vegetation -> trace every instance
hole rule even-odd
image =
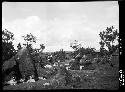
[[[107,29],[99,34],[101,39],[100,43],[99,41],[100,47],[100,53],[97,53],[95,48],[89,48],[91,47],[86,48],[82,47],[82,46],[76,39],[74,42],[70,43],[70,47],[75,50],[73,51],[75,52],[70,52],[68,53],[70,57],[69,59],[65,58],[67,53],[62,49],[59,50],[61,51],[57,51],[52,53],[43,53],[44,48],[45,50],[45,46],[44,44],[40,44],[40,48],[39,49],[33,48],[33,43],[36,43],[37,39],[36,38],[33,34],[27,34],[24,36],[22,36],[26,43],[24,44],[23,44],[27,49],[26,53],[22,55],[21,57],[25,57],[27,58],[22,60],[22,61],[26,61],[24,65],[22,65],[22,71],[25,68],[29,69],[29,72],[35,71],[35,77],[45,77],[48,79],[44,80],[39,80],[34,83],[22,83],[22,85],[18,85],[5,88],[6,89],[13,89],[17,88],[22,89],[30,89],[59,88],[70,88],[99,89],[109,89],[113,87],[113,89],[118,89],[118,85],[112,85],[114,84],[118,84],[118,80],[117,82],[116,79],[118,76],[118,67],[110,67],[110,65],[106,62],[110,60],[107,58],[107,54],[110,56],[117,49],[118,49],[119,44],[115,44],[115,41],[118,41],[119,37],[119,34],[116,28],[116,31],[113,26],[111,27],[107,27]],[[7,60],[12,60],[11,57],[16,55],[16,51],[13,46],[14,34],[5,29],[6,30],[2,30],[2,50],[3,48],[2,55],[2,63]],[[19,52],[23,46],[20,42],[17,47]],[[48,64],[53,66],[51,67],[53,68],[45,68],[44,66]],[[42,85],[46,82],[48,82],[52,85],[46,86]],[[28,53],[29,51],[30,57],[24,55]],[[28,62],[32,61],[33,65],[33,66],[28,63]],[[81,64],[85,68],[80,69]],[[30,67],[34,67],[33,71]],[[55,62],[58,65],[54,66]],[[67,65],[70,68],[68,69],[67,70]],[[105,47],[109,48],[108,49],[107,51]],[[105,80],[106,82],[108,84],[105,84]],[[99,57],[102,56],[104,57]],[[24,66],[27,65],[26,67]],[[42,76],[37,76],[40,75]]]
[[[99,42],[101,46],[100,49],[101,52],[104,53],[108,54],[112,54],[114,50],[115,51],[118,47],[118,42],[116,45],[115,43],[116,41],[119,42],[119,34],[117,28],[116,30],[113,26],[111,27],[107,27],[105,31],[100,32],[100,35],[99,33],[101,40],[100,42]],[[105,46],[109,49],[108,50],[109,53],[106,53],[106,49],[104,48]]]
[[[32,53],[33,49],[32,44],[30,43],[34,42],[32,43],[36,43],[36,37],[34,36],[30,33],[31,34],[28,34],[24,36],[22,36],[26,42],[27,43],[23,45],[27,46],[25,47],[29,49],[30,53]]]
[[[19,51],[22,47],[20,42],[17,46],[17,47]]]
[[[14,38],[14,34],[6,29],[2,30],[2,65],[4,62],[5,61],[9,59],[16,54],[16,52],[14,48],[13,42]]]

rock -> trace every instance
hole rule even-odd
[[[2,68],[4,72],[9,72],[5,75],[8,76],[9,74],[10,73],[13,71],[16,73],[16,77],[21,77],[22,76],[23,77],[27,77],[33,75],[35,75],[35,67],[34,63],[31,58],[29,52],[27,48],[22,48],[22,49],[18,51],[16,55],[11,58],[10,60],[4,62],[6,63],[3,64],[3,68]],[[19,74],[20,76],[18,76]],[[21,72],[21,75],[20,74]]]
[[[16,76],[16,81],[18,78],[19,77],[20,77],[21,76],[18,65],[13,56],[12,58],[7,61],[6,60],[2,67],[2,71],[3,83],[4,81],[8,81],[14,76]],[[18,76],[18,77],[17,77],[17,76]]]
[[[16,66],[16,62],[13,56],[12,58],[6,61],[5,62],[2,66],[2,70],[4,70],[2,72],[6,71],[7,69],[11,69],[15,64]]]
[[[7,81],[11,80],[11,79],[14,75],[14,73],[16,72],[12,71],[8,74],[4,74],[3,80],[4,81],[2,82]]]
[[[34,67],[32,59],[31,60],[29,52],[27,48],[24,48],[20,50],[16,55],[16,59],[19,64],[19,68],[22,75],[23,76],[28,76],[35,75],[35,67]]]

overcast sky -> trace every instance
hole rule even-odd
[[[112,24],[115,28],[119,29],[119,10],[118,1],[103,1],[99,2],[95,1],[97,2],[6,2],[2,3],[2,29],[6,28],[7,29],[15,34],[15,40],[14,42],[15,48],[19,42],[24,43],[23,39],[21,36],[28,34],[26,33],[31,33],[35,36],[37,37],[37,44],[34,44],[34,47],[39,48],[39,44],[45,44],[46,48],[44,51],[55,51],[61,49],[68,50],[72,50],[70,46],[70,43],[74,40],[78,40],[83,46],[84,47],[93,47],[97,49],[98,50],[100,46],[99,43],[100,39],[99,34],[99,32],[105,30],[107,26],[108,27],[112,26]]]

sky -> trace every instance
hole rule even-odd
[[[96,48],[94,49],[99,50],[100,46],[99,43],[100,39],[99,34],[100,32],[113,25],[115,28],[119,30],[119,10],[118,1],[98,1],[94,2],[3,2],[2,5],[2,29],[6,29],[5,28],[14,33],[15,40],[13,41],[15,49],[17,49],[16,47],[19,42],[21,43],[25,43],[22,37],[23,36],[30,33],[37,37],[37,43],[32,45],[35,48],[40,48],[39,44],[45,44],[45,52],[51,52],[63,49],[66,51],[70,51],[74,50],[70,47],[70,43],[76,40],[80,43],[82,44],[82,46],[86,48],[89,47]]]

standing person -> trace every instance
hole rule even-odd
[[[84,55],[83,56],[80,61],[80,64],[84,63],[86,61],[87,57],[88,56]]]
[[[76,62],[74,64],[75,70],[79,70],[80,68],[80,61],[82,58],[82,56],[80,52],[75,58]]]
[[[76,64],[80,65],[80,60],[82,59],[82,55],[80,53],[75,57],[76,63]]]
[[[80,61],[81,58],[82,60],[82,55],[79,53],[75,58],[76,61]]]

